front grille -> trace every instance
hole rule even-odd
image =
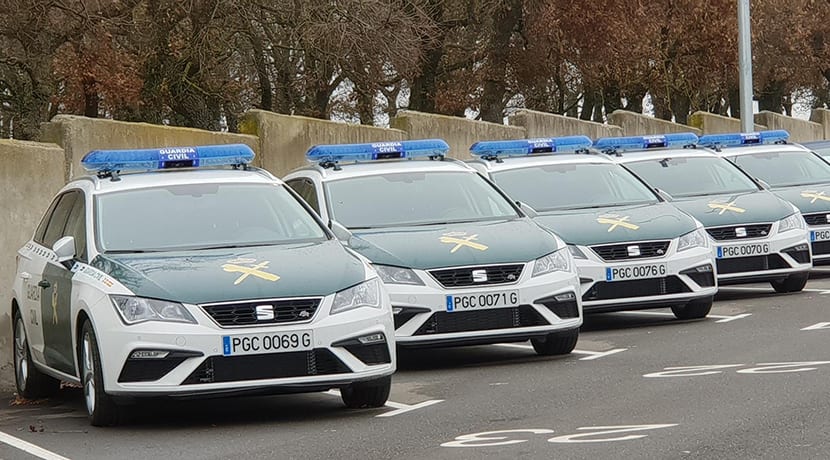
[[[760,238],[764,238],[769,235],[772,224],[766,223],[768,224],[761,224],[741,225],[721,227],[711,228],[706,229],[709,234],[716,240],[730,240],[739,239]],[[736,232],[737,228],[742,228],[746,231],[746,236],[738,236]]]
[[[604,281],[595,283],[583,296],[583,301],[591,301],[608,300],[622,298],[649,296],[672,294],[691,292],[690,288],[676,276],[669,276],[662,278],[656,278],[610,282]]]
[[[628,243],[611,245],[597,246],[592,246],[591,249],[599,255],[603,260],[610,261],[658,257],[664,256],[667,252],[670,241],[658,241],[656,242]],[[639,255],[629,255],[629,248],[636,246],[639,251]]]
[[[210,356],[184,380],[183,384],[197,384],[219,382],[227,382],[322,375],[348,373],[352,371],[330,351],[326,349],[316,349],[307,351],[237,356]]]
[[[448,333],[493,330],[547,325],[549,324],[531,305],[521,305],[517,307],[503,308],[475,311],[447,312],[435,312],[413,335],[426,335]]]
[[[301,299],[271,300],[250,301],[234,303],[203,305],[202,309],[216,321],[220,326],[228,327],[288,323],[308,320],[313,316],[321,301],[321,298],[305,298]],[[257,319],[259,314],[262,319]]]
[[[803,216],[807,224],[813,226],[818,226],[825,225],[829,223],[828,216],[830,216],[830,213],[818,213],[816,214],[808,214]]]
[[[741,257],[737,258],[717,259],[717,271],[719,275],[737,273],[778,269],[791,268],[778,254],[770,254],[772,255]]]
[[[816,241],[811,243],[812,247],[812,251],[813,255],[821,255],[830,254],[830,241]]]
[[[391,362],[391,358],[389,353],[389,349],[386,342],[385,342],[366,345],[358,344],[345,345],[344,348],[367,365],[387,364]]]
[[[510,265],[484,266],[433,270],[429,272],[437,281],[445,287],[459,287],[477,285],[490,285],[514,283],[518,280],[524,268],[524,264],[512,264]],[[486,280],[475,281],[473,272],[476,272],[476,277],[486,273]]]

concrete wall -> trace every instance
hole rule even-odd
[[[622,128],[622,132],[627,136],[632,136],[681,132],[691,132],[700,136],[701,132],[699,129],[686,125],[675,123],[636,113],[622,110],[617,110],[608,115],[607,119],[609,124],[618,126]]]
[[[821,125],[823,130],[823,139],[830,139],[830,110],[821,108],[817,108],[812,110],[810,120]]]
[[[243,143],[251,146],[258,154],[259,140],[252,136],[206,131],[197,129],[163,126],[144,123],[134,123],[65,115],[59,115],[41,126],[40,141],[57,144],[64,148],[67,166],[66,175],[67,180],[86,174],[79,162],[88,151],[99,149],[147,148],[217,144]],[[261,160],[257,159],[254,164],[259,165]]]
[[[450,146],[450,157],[461,159],[470,159],[469,148],[475,142],[485,140],[520,139],[527,137],[524,128],[493,123],[477,121],[459,117],[431,114],[413,111],[399,111],[396,117],[390,119],[390,126],[405,131],[411,139],[436,138],[444,139]]]
[[[64,151],[58,145],[8,140],[0,140],[0,188],[2,192],[0,203],[0,218],[4,223],[0,232],[0,389],[13,388],[12,350],[11,339],[11,287],[16,269],[16,252],[31,236],[54,195],[64,184]]]
[[[776,113],[768,111],[762,111],[754,115],[755,122],[766,126],[769,129],[786,129],[790,134],[789,140],[793,142],[803,142],[815,140],[821,140],[825,138],[824,132],[824,128],[821,124],[786,116]]]
[[[320,144],[355,143],[401,140],[407,139],[406,134],[399,130],[360,125],[348,124],[296,116],[283,115],[261,110],[251,110],[240,121],[240,131],[247,134],[258,136],[260,140],[259,150],[262,158],[261,166],[280,177],[296,168],[307,164],[305,153],[310,147]]]
[[[692,114],[689,119],[690,126],[700,130],[704,134],[727,133],[742,132],[740,119],[733,118],[707,112],[699,111]],[[766,125],[754,124],[754,130],[758,131],[767,129]]]
[[[551,137],[575,135],[585,135],[593,139],[604,137],[615,137],[623,135],[623,130],[618,126],[582,120],[576,118],[560,115],[529,110],[520,110],[508,117],[509,123],[511,125],[525,128],[527,138]]]

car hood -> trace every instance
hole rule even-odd
[[[712,227],[734,225],[749,223],[774,222],[792,214],[793,210],[790,204],[768,191],[759,191],[741,194],[729,195],[710,195],[702,197],[678,198],[673,204],[702,222],[707,227]]]
[[[773,192],[783,199],[788,201],[798,207],[802,214],[821,213],[830,213],[830,184],[821,184],[817,185],[811,185],[777,188],[773,189]]]
[[[694,230],[696,226],[695,220],[668,202],[645,205],[606,207],[594,209],[583,209],[544,213],[535,218],[537,223],[551,229],[569,244],[582,245],[590,245],[636,241],[672,239]]]
[[[328,295],[361,282],[365,279],[365,265],[334,239],[327,242],[242,248],[136,254],[98,255],[91,264],[119,281],[139,296],[196,304],[202,303],[252,299]]]
[[[374,263],[420,269],[427,269],[456,266],[527,262],[543,256],[559,249],[555,236],[526,218],[507,221],[479,222],[363,230],[355,231],[349,242],[349,246],[368,258]]]

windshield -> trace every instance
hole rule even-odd
[[[328,182],[326,186],[332,218],[348,228],[369,228],[510,219],[518,216],[515,210],[501,194],[477,174],[470,172],[405,172],[349,178]]]
[[[733,161],[746,171],[753,176],[762,180],[774,187],[782,187],[830,182],[830,165],[812,153],[804,151],[797,152],[770,152],[749,154],[737,156]]]
[[[675,197],[683,197],[722,194],[735,194],[760,190],[756,184],[739,169],[723,158],[713,157],[691,157],[669,158],[626,163],[626,166],[651,185]]]
[[[493,180],[513,198],[528,204],[539,211],[656,203],[658,199],[645,185],[623,168],[615,164],[583,164],[558,164],[534,166],[508,170],[493,173]]]
[[[100,250],[104,252],[145,252],[228,247],[253,246],[326,240],[326,234],[317,222],[283,186],[271,184],[187,184],[122,191],[97,196],[95,205],[97,238]]]

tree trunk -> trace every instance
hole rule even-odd
[[[603,89],[603,102],[606,115],[609,114],[616,110],[621,109],[623,106],[620,91],[616,84],[612,84],[607,86]]]
[[[764,111],[764,110],[779,113],[783,112],[784,91],[782,82],[773,81],[767,84],[761,91],[758,98],[759,104],[759,110]]]
[[[514,32],[522,19],[522,0],[511,0],[503,2],[501,7],[493,14],[494,32],[488,45],[486,77],[480,102],[480,118],[485,121],[497,123],[503,123],[507,83],[507,64],[510,53],[510,43]]]
[[[730,116],[733,118],[740,119],[741,115],[740,98],[740,93],[738,87],[730,87],[728,91],[727,97],[728,101]]]
[[[670,107],[666,100],[666,97],[662,94],[658,94],[652,91],[651,97],[652,104],[654,108],[654,113],[656,118],[664,120],[672,120],[672,112]]]
[[[580,120],[590,120],[592,119],[596,98],[596,94],[594,90],[586,88],[583,93],[583,100],[582,109],[579,116]]]
[[[674,116],[674,122],[681,124],[688,124],[688,118],[691,105],[691,100],[687,95],[678,92],[673,95],[671,102],[671,109]]]

